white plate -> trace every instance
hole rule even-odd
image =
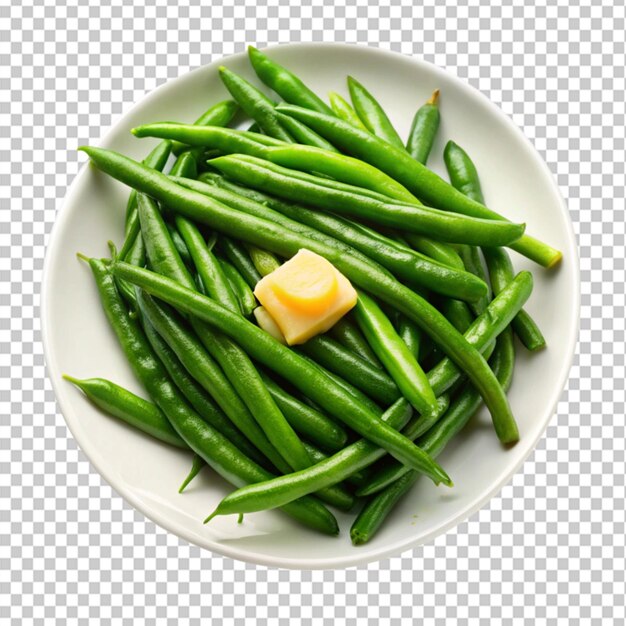
[[[449,74],[421,60],[372,48],[330,44],[305,44],[274,47],[269,55],[301,76],[309,86],[324,97],[331,89],[346,94],[345,78],[349,73],[359,79],[378,97],[402,136],[406,136],[415,110],[437,88],[441,89],[442,123],[430,165],[440,173],[444,172],[441,156],[446,140],[453,139],[468,150],[478,167],[489,206],[516,221],[526,221],[529,231],[565,252],[563,262],[557,271],[547,271],[514,254],[516,269],[533,269],[536,287],[528,307],[547,337],[548,349],[532,356],[520,348],[510,399],[520,427],[521,441],[509,451],[500,446],[484,412],[442,453],[440,460],[455,482],[455,489],[435,488],[428,480],[421,480],[410,495],[403,500],[375,539],[365,546],[352,547],[348,533],[352,516],[339,515],[342,532],[338,538],[322,537],[301,528],[277,512],[248,515],[241,526],[234,517],[219,518],[205,526],[201,521],[230,489],[222,479],[206,469],[183,496],[176,491],[189,466],[191,455],[161,444],[98,411],[73,386],[61,379],[62,372],[81,378],[101,376],[140,392],[103,314],[88,267],[76,260],[75,252],[107,256],[107,239],[122,241],[124,208],[129,190],[90,167],[84,167],[72,185],[57,221],[48,252],[44,276],[43,315],[44,342],[49,372],[65,419],[78,444],[105,479],[128,501],[152,520],[190,542],[230,557],[266,565],[294,568],[335,568],[360,564],[395,554],[432,539],[467,518],[505,485],[536,445],[554,411],[569,371],[577,334],[579,289],[575,239],[564,202],[545,163],[512,122],[480,93]],[[244,53],[199,69],[159,87],[134,107],[97,144],[141,160],[156,142],[133,138],[128,131],[138,124],[163,120],[192,121],[212,103],[227,97],[216,70],[220,64],[255,79]]]

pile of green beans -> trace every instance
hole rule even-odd
[[[143,398],[106,379],[65,377],[101,410],[163,443],[187,451],[191,468],[180,489],[181,494],[206,464],[236,488],[206,518],[276,509],[314,531],[335,535],[340,528],[329,506],[345,512],[362,505],[349,533],[355,546],[370,541],[421,473],[437,485],[453,487],[453,479],[434,458],[485,403],[491,414],[496,435],[507,446],[521,437],[506,396],[515,366],[514,334],[530,352],[546,346],[545,337],[524,307],[532,294],[532,273],[515,273],[507,247],[548,268],[557,264],[562,253],[525,234],[525,224],[515,224],[485,206],[476,167],[462,148],[450,140],[443,151],[450,184],[426,167],[428,156],[439,149],[439,89],[419,102],[406,142],[369,87],[348,76],[347,98],[333,91],[327,104],[290,71],[251,46],[248,56],[261,86],[223,66],[218,72],[231,100],[221,99],[193,123],[159,122],[133,128],[135,137],[157,137],[163,141],[141,163],[109,150],[82,147],[96,167],[130,187],[123,242],[106,260],[79,255],[92,270],[105,315],[147,397]],[[327,332],[294,347],[283,344],[256,323],[256,284],[304,248],[323,256],[352,283],[357,293],[356,306]],[[248,116],[242,129],[228,128],[237,110]]]

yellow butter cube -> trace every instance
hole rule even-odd
[[[264,330],[282,344],[286,345],[287,343],[280,329],[273,318],[263,306],[259,306],[253,312],[259,327]]]
[[[328,261],[312,251],[302,249],[294,257],[266,276],[258,283],[254,291],[255,295],[277,325],[289,345],[304,343],[313,336],[327,331],[356,304],[357,294],[348,279],[344,276]]]

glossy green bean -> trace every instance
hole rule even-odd
[[[462,245],[457,248],[463,261],[465,269],[485,282],[488,286],[488,292],[480,298],[474,301],[470,305],[475,315],[480,315],[485,309],[492,298],[491,287],[490,282],[482,262],[480,250],[475,246]]]
[[[241,154],[266,159],[276,164],[293,169],[319,173],[339,181],[379,193],[385,196],[411,204],[421,206],[416,197],[401,184],[380,170],[362,161],[328,150],[307,145],[289,144],[265,136],[247,132],[213,127],[199,127],[166,122],[138,126],[131,131],[137,137],[153,137],[181,139],[193,145],[219,149],[223,154]]]
[[[367,162],[385,172],[414,192],[423,202],[438,208],[475,217],[496,220],[505,220],[502,216],[464,195],[402,150],[391,146],[382,140],[332,116],[290,105],[280,105],[277,109],[300,120],[332,143],[339,149]],[[523,235],[520,240],[510,245],[513,249],[542,265],[549,267],[556,265],[562,257],[562,253],[546,244],[527,235]]]
[[[388,405],[394,402],[400,395],[400,390],[391,377],[385,372],[344,347],[327,335],[319,335],[297,347],[297,352],[305,354],[326,369],[337,375],[376,401],[384,405]]]
[[[498,294],[513,280],[514,272],[510,258],[506,251],[501,248],[486,248],[483,253],[486,261],[489,274],[494,293]],[[511,322],[512,329],[526,348],[531,351],[536,351],[545,347],[546,341],[541,331],[536,323],[530,315],[522,308]]]
[[[388,143],[402,149],[404,148],[404,144],[381,105],[366,88],[353,77],[348,76],[347,81],[353,107],[359,118],[367,129],[374,134]]]
[[[142,292],[138,294],[138,301],[142,314],[174,353],[186,370],[214,400],[233,423],[248,439],[259,450],[281,471],[289,471],[289,466],[264,433],[255,420],[252,414],[235,390],[232,384],[213,357],[208,352],[195,334],[185,325],[180,317],[166,305],[156,302],[154,298]]]
[[[173,351],[144,316],[140,314],[140,320],[144,333],[154,352],[166,370],[171,379],[189,403],[202,419],[231,441],[236,447],[248,457],[266,469],[270,469],[273,467],[263,453],[256,447],[218,406],[207,392],[196,381],[186,369]]]
[[[266,374],[260,372],[262,379],[272,397],[294,429],[304,438],[326,450],[334,452],[340,449],[346,444],[347,434],[345,430],[321,412],[309,406],[285,390]]]
[[[169,378],[165,370],[154,354],[137,322],[128,316],[108,267],[101,261],[90,259],[89,263],[95,278],[106,315],[135,373],[181,438],[216,471],[227,480],[236,486],[269,479],[272,475],[249,459],[216,430],[207,424],[188,404]],[[316,499],[308,497],[284,507],[283,511],[298,521],[323,533],[334,535],[338,534],[338,526],[332,514]]]
[[[418,234],[404,232],[403,237],[412,248],[429,258],[447,267],[461,271],[465,271],[464,264],[458,253],[449,244],[433,240]],[[482,294],[488,289],[487,285],[482,280],[481,283],[484,287]]]
[[[334,484],[349,477],[353,472],[361,470],[370,465],[384,454],[384,450],[364,439],[361,439],[328,458],[321,461],[307,469],[256,485],[254,489],[239,489],[222,500],[211,516],[226,515],[237,513],[248,513],[275,508],[295,499],[301,494],[311,493],[320,487]],[[391,428],[399,429],[410,418],[412,411],[409,403],[405,399],[400,399],[386,411],[382,418]]]
[[[395,326],[398,334],[415,359],[419,359],[420,351],[420,347],[422,343],[422,334],[419,328],[410,320],[405,316],[400,314],[396,314]]]
[[[198,317],[233,338],[254,358],[290,382],[298,389],[328,411],[330,415],[339,419],[370,440],[386,449],[402,462],[430,476],[434,481],[449,484],[451,480],[439,466],[431,464],[418,448],[381,421],[377,415],[356,401],[341,388],[331,382],[325,374],[300,357],[293,351],[275,340],[261,329],[209,299],[180,285],[170,279],[153,272],[122,263],[115,263],[112,268],[114,273],[159,298],[194,316]]]
[[[182,494],[188,486],[202,470],[206,465],[202,457],[195,453],[192,460],[192,465],[188,473],[179,487],[178,492],[180,494]]]
[[[252,291],[242,276],[234,266],[223,258],[216,257],[221,268],[230,285],[232,291],[236,294],[242,314],[247,317],[250,316],[258,304]]]
[[[294,74],[268,57],[253,46],[249,46],[248,50],[250,62],[260,80],[276,92],[285,101],[332,115],[332,110]]]
[[[440,113],[438,105],[439,91],[437,88],[433,93],[427,102],[418,109],[413,119],[406,147],[407,152],[417,161],[425,165],[432,148],[440,123]]]
[[[448,141],[444,149],[444,160],[452,186],[469,198],[481,204],[484,204],[484,198],[478,174],[475,165],[464,150],[453,141]]]
[[[381,363],[371,349],[365,338],[357,326],[351,320],[344,316],[328,331],[329,336],[339,343],[370,363],[370,364],[380,368],[382,367]]]
[[[458,300],[450,299],[443,299],[439,307],[439,309],[442,313],[458,331],[464,334],[473,321],[474,317],[466,304]]]
[[[284,115],[280,113],[276,113],[278,120],[282,126],[293,138],[297,143],[311,146],[334,152],[339,152],[332,144],[309,128],[305,125],[294,118]]]
[[[172,147],[172,142],[165,140],[158,143],[157,145],[144,160],[143,164],[150,168],[162,171],[171,153]],[[137,192],[133,189],[129,195],[125,213],[125,235],[131,226],[131,222],[137,218],[132,216],[136,211],[136,198]]]
[[[361,545],[371,540],[400,499],[411,489],[418,477],[416,473],[409,471],[393,478],[386,488],[370,498],[352,525],[350,533],[353,545]],[[417,442],[434,455],[438,455],[451,439],[460,432],[481,405],[481,398],[472,385],[468,385],[450,407],[442,419]],[[497,349],[492,359],[492,367],[502,387],[508,389],[512,378],[514,354],[510,333],[506,329],[499,339]]]
[[[64,374],[63,378],[73,384],[83,392],[98,408],[161,441],[180,448],[188,449],[187,445],[173,428],[163,413],[155,404],[108,380],[100,378],[85,379],[81,380]]]
[[[353,193],[337,191],[324,185],[309,183],[290,175],[290,170],[279,166],[268,168],[262,159],[232,155],[211,159],[211,165],[229,177],[247,186],[296,202],[306,197],[306,203],[321,209],[393,228],[397,228],[449,242],[483,245],[506,245],[518,239],[523,234],[524,225],[501,221],[478,219],[424,207],[384,203],[358,194],[358,188]]]
[[[166,222],[167,229],[174,245],[179,255],[187,268],[191,270],[194,266],[192,257],[186,244],[179,231],[175,226],[168,222]]]
[[[222,66],[219,70],[220,78],[232,96],[246,114],[256,121],[262,131],[267,135],[286,142],[293,142],[293,138],[278,120],[274,102],[258,89],[241,76]]]
[[[153,136],[176,140],[191,146],[202,147],[219,150],[224,153],[238,152],[263,157],[271,147],[281,147],[289,144],[271,137],[257,133],[213,126],[203,126],[187,125],[170,122],[161,122],[136,127],[131,130],[132,134],[140,138]]]
[[[261,277],[266,276],[280,267],[281,263],[279,259],[272,253],[252,245],[246,245],[246,248],[255,267]]]
[[[341,119],[352,124],[352,125],[363,130],[367,130],[366,126],[363,123],[350,103],[349,103],[339,94],[335,92],[329,92],[329,99],[330,105],[335,115]]]
[[[432,305],[397,281],[380,266],[364,257],[340,252],[335,248],[283,228],[267,220],[248,215],[173,183],[169,178],[115,152],[90,147],[82,148],[99,168],[110,175],[153,196],[169,206],[174,205],[179,213],[206,224],[213,229],[233,236],[288,258],[304,247],[322,255],[357,285],[367,289],[414,321],[460,365],[480,391],[491,413],[499,437],[504,441],[515,441],[518,435],[508,402],[486,362]],[[124,265],[124,273],[134,271],[132,267]],[[118,275],[123,274],[118,263]],[[405,456],[398,448],[395,452]]]
[[[422,369],[406,345],[396,332],[392,324],[374,300],[365,293],[360,290],[355,311],[355,317],[371,348],[382,363],[402,394],[411,404],[416,411],[423,415],[436,411],[437,405],[436,398]]]
[[[219,238],[219,246],[230,262],[236,269],[239,274],[245,281],[249,287],[253,290],[258,282],[260,281],[261,277],[244,246],[232,239],[223,236]]]
[[[477,350],[482,351],[506,328],[528,299],[532,291],[532,275],[528,272],[522,271],[491,302],[483,314],[476,318],[464,335],[465,340]],[[440,394],[447,390],[460,378],[461,374],[458,368],[449,358],[446,357],[430,370],[428,374],[429,381],[436,395]]]
[[[241,186],[226,179],[222,175],[208,172],[201,176],[201,182],[173,179],[179,184],[214,198],[232,207],[275,222],[287,228],[314,238],[352,253],[358,251],[382,265],[407,284],[426,287],[434,292],[466,300],[476,299],[487,291],[486,285],[464,270],[462,261],[456,252],[445,244],[439,244],[437,248],[447,247],[458,260],[458,265],[455,270],[392,240],[362,225],[332,214],[313,210]]]
[[[203,237],[198,228],[189,220],[181,216],[176,216],[177,227],[183,238],[190,253],[194,265],[208,295],[232,311],[237,312],[241,311],[239,302],[226,277],[219,262],[211,250],[209,250]]]
[[[197,126],[212,126],[225,127],[230,123],[238,110],[238,104],[232,100],[224,100],[210,107],[193,123]],[[177,156],[182,152],[188,149],[188,145],[175,141],[172,144],[172,152]]]

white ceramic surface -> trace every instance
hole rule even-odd
[[[84,167],[73,183],[58,218],[48,250],[43,287],[43,333],[48,368],[62,412],[73,435],[98,471],[125,499],[159,525],[200,546],[234,558],[266,565],[293,568],[335,568],[361,564],[388,556],[430,540],[468,517],[507,483],[536,445],[553,413],[567,377],[577,337],[579,288],[575,239],[564,202],[546,165],[513,123],[483,95],[446,72],[420,60],[372,48],[330,44],[298,44],[272,48],[269,55],[297,73],[321,96],[333,90],[346,94],[345,78],[348,73],[362,81],[381,101],[401,135],[406,137],[414,112],[436,87],[441,89],[442,124],[430,164],[437,172],[444,172],[441,156],[445,142],[451,138],[467,149],[478,167],[489,206],[514,220],[527,222],[529,231],[564,251],[564,261],[556,271],[546,271],[513,253],[516,269],[533,269],[536,289],[527,308],[545,333],[549,348],[531,356],[520,347],[510,399],[520,427],[521,441],[509,451],[499,445],[484,410],[439,458],[455,482],[455,489],[436,488],[424,478],[402,502],[375,539],[365,546],[352,547],[348,533],[352,516],[338,515],[342,531],[338,538],[327,538],[301,528],[277,512],[248,515],[241,526],[234,517],[218,518],[205,527],[201,521],[230,489],[222,479],[206,469],[182,496],[176,490],[189,467],[191,455],[157,442],[98,411],[71,385],[60,378],[63,372],[81,378],[101,376],[140,391],[105,319],[88,267],[76,260],[75,252],[105,256],[107,240],[122,241],[124,211],[128,190],[91,167]],[[165,120],[192,121],[212,103],[227,97],[216,70],[222,64],[254,80],[254,76],[244,53],[208,65],[159,87],[131,109],[96,145],[118,150],[139,159],[144,157],[156,141],[131,137],[129,129],[141,123]]]

